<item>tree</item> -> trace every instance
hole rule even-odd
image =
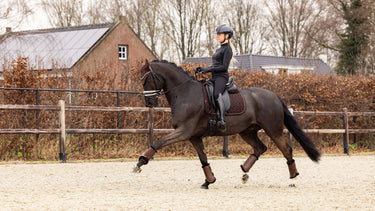
[[[178,57],[180,61],[184,60],[185,58],[194,56],[198,50],[199,40],[201,33],[201,29],[203,25],[203,17],[205,13],[204,10],[207,4],[207,0],[168,0],[164,5],[165,8],[164,15],[161,19],[163,26],[164,32],[169,41],[173,43],[178,53]]]
[[[198,56],[201,56],[202,54],[206,55],[207,51],[209,56],[213,55],[217,46],[216,35],[215,28],[221,24],[219,19],[220,15],[219,13],[218,15],[217,5],[212,2],[212,0],[207,0],[207,2],[205,5],[204,13],[202,16],[203,23],[202,30],[204,41],[200,38],[198,42],[199,44],[197,51],[198,49]]]
[[[244,0],[233,0],[231,4],[227,4],[228,8],[225,10],[230,11],[228,19],[229,24],[233,29],[235,33],[233,39],[232,37],[234,47],[237,53],[242,54],[250,54],[254,53],[257,54],[261,54],[264,49],[263,40],[264,42],[264,36],[266,33],[266,27],[263,27],[264,24],[262,23],[260,13],[259,14],[260,8],[254,4],[248,1]]]
[[[309,0],[273,0],[271,1],[266,1],[265,3],[269,13],[267,20],[271,32],[268,38],[268,41],[274,54],[278,55],[296,57],[310,57],[312,52],[308,50],[312,47],[312,40],[308,33],[312,34],[314,30],[313,26],[317,24],[324,10],[324,8],[321,1]]]
[[[161,42],[165,41],[164,37],[162,33],[162,28],[160,20],[161,15],[160,14],[164,12],[160,10],[162,2],[161,0],[137,0],[129,4],[126,10],[126,16],[128,20],[129,24],[140,38],[148,45],[153,53],[162,57],[166,49]],[[158,46],[159,43],[159,48],[157,48]]]
[[[30,7],[26,2],[25,0],[10,0],[6,1],[2,0],[1,2],[0,0],[0,24],[2,20],[12,24],[13,27],[17,27],[23,20],[33,13],[33,11]],[[1,30],[5,27],[1,26]]]
[[[345,31],[338,35],[341,41],[338,46],[340,54],[339,59],[338,65],[336,70],[338,74],[342,74],[344,75],[348,74],[352,75],[365,72],[361,67],[366,66],[365,52],[368,48],[372,28],[370,20],[371,16],[371,9],[369,1],[363,0],[351,0],[349,1],[341,0],[339,1],[343,15],[343,19],[345,20],[346,26]]]
[[[59,27],[68,27],[76,25],[80,25],[83,24],[84,17],[83,8],[83,4],[82,0],[42,0],[42,5],[44,10],[47,14],[51,25]]]

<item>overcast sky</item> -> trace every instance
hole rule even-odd
[[[0,34],[1,34],[5,32],[5,27],[11,27],[13,31],[29,30],[46,28],[50,28],[51,26],[49,22],[48,18],[41,5],[41,0],[30,0],[27,2],[31,5],[30,6],[34,13],[20,23],[16,20],[18,18],[13,16],[16,16],[12,14],[13,18],[11,18],[8,20],[1,20],[0,18],[0,27],[1,25]],[[15,0],[0,0],[0,1],[9,2],[13,1]]]

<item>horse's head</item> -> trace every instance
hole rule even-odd
[[[144,92],[146,107],[156,107],[158,104],[158,100],[157,96],[161,94],[162,84],[162,80],[153,70],[147,59],[144,65],[140,64],[140,78],[142,85],[143,83]]]

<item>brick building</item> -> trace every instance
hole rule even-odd
[[[74,71],[84,68],[94,71],[97,65],[110,64],[115,64],[117,68],[124,68],[124,66],[129,66],[136,65],[138,61],[146,59],[152,60],[157,58],[145,44],[128,25],[125,18],[123,17],[116,23],[91,25],[72,27],[45,29],[15,32],[11,32],[11,28],[7,28],[6,33],[0,36],[0,73],[9,66],[11,61],[19,57],[28,57],[30,66],[36,69],[46,69],[52,72],[61,70]]]

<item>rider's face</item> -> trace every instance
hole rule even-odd
[[[219,33],[221,34],[217,34],[217,40],[220,44],[221,43],[224,41],[225,35],[224,33]]]

